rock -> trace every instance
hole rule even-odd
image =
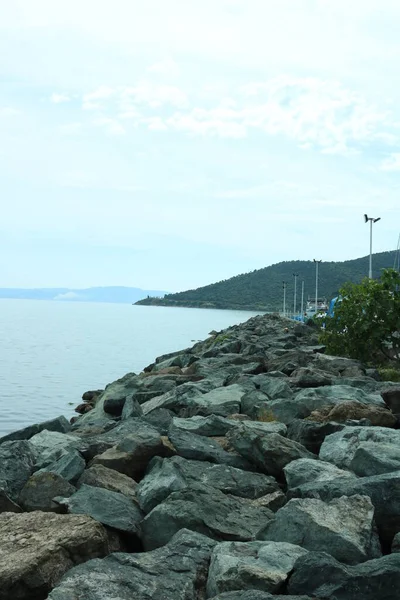
[[[94,487],[87,485],[82,485],[78,491],[67,499],[64,504],[66,505],[70,514],[84,514],[90,516],[97,521],[105,525],[126,533],[137,535],[139,531],[139,526],[144,515],[133,501],[125,495],[98,487]]]
[[[268,409],[268,396],[259,390],[251,390],[242,397],[241,404],[241,409],[244,414],[249,416],[252,418],[256,418],[259,416],[261,409]]]
[[[291,384],[297,387],[306,388],[310,388],[331,385],[332,381],[332,377],[324,371],[316,369],[302,367],[297,369],[291,373]]]
[[[375,406],[365,406],[357,402],[353,401],[351,402],[344,402],[337,405],[332,408],[331,406],[323,407],[312,412],[308,418],[313,421],[322,422],[337,422],[344,423],[350,419],[358,420],[363,419],[368,419],[373,426],[388,427],[395,427],[397,420],[396,416],[387,409]]]
[[[125,437],[114,447],[107,450],[93,459],[92,465],[100,464],[136,479],[141,478],[145,470],[148,463],[154,455],[167,456],[173,453],[164,442],[158,431],[148,425],[148,429],[142,429]]]
[[[375,518],[378,528],[383,550],[387,552],[391,545],[394,536],[400,529],[400,471],[375,476],[359,478],[339,478],[331,480],[305,484],[289,491],[289,497],[318,498],[328,502],[334,498],[338,498],[342,496],[352,496],[356,495],[369,496],[375,509]]]
[[[39,472],[51,472],[60,476],[70,483],[75,484],[85,469],[86,464],[81,454],[76,450],[72,449],[57,460],[40,470]]]
[[[300,458],[313,458],[312,454],[299,444],[288,439],[278,434],[273,433],[267,434],[261,434],[241,426],[229,432],[227,437],[232,445],[238,453],[255,465],[265,474],[275,476],[281,476],[284,466],[293,460]]]
[[[28,440],[36,434],[42,431],[42,430],[55,431],[62,433],[66,433],[70,431],[71,427],[67,419],[63,416],[59,416],[59,417],[37,424],[32,425],[6,435],[0,438],[0,445],[6,441],[21,440]]]
[[[281,508],[286,504],[287,500],[286,495],[282,491],[278,490],[267,494],[252,501],[252,505],[255,506],[268,508],[274,512],[275,512]]]
[[[79,438],[72,434],[64,434],[57,432],[44,430],[30,438],[29,443],[32,445],[37,457],[35,466],[38,468],[42,468],[47,466],[55,461],[72,449],[80,449],[82,446],[82,442]]]
[[[241,469],[252,469],[251,465],[244,459],[236,453],[227,452],[215,441],[209,438],[191,433],[175,427],[171,425],[168,435],[171,442],[179,455],[183,458],[229,465]]]
[[[215,542],[209,538],[190,531],[183,530],[176,534],[169,544],[150,552],[135,554],[114,554],[102,560],[92,560],[69,571],[55,590],[49,595],[48,600],[118,600],[199,600],[205,597],[205,588],[210,555]]]
[[[326,436],[341,430],[344,429],[345,425],[337,423],[318,423],[302,419],[294,419],[287,425],[287,437],[292,440],[298,442],[311,452],[317,455],[319,454],[320,448]]]
[[[74,566],[92,558],[105,556],[110,552],[107,533],[102,525],[85,516],[59,515],[40,512],[19,514],[5,513],[0,514],[0,600],[44,600],[51,589],[58,583],[62,576]]]
[[[194,416],[190,418],[182,418],[174,417],[173,422],[174,427],[199,435],[206,436],[223,436],[231,429],[237,425],[237,423],[233,423],[224,417],[217,415],[211,415],[207,416]]]
[[[327,437],[321,447],[320,454],[321,459],[332,463],[341,468],[350,469],[360,476],[370,476],[400,470],[400,431],[374,427],[347,427],[340,431]]]
[[[35,453],[30,442],[22,440],[6,441],[0,447],[0,489],[14,502],[18,502],[19,494],[32,473],[35,460]]]
[[[391,550],[392,553],[399,553],[400,551],[400,532],[396,534],[393,539]]]
[[[218,540],[231,539],[229,540],[246,541],[253,540],[261,524],[265,524],[273,517],[273,513],[268,509],[254,507],[246,500],[224,494],[218,490],[204,486],[194,485],[190,488],[171,493],[166,500],[154,508],[145,518],[142,523],[142,539],[145,550],[151,550],[167,543],[177,531],[183,528],[193,530]]]
[[[58,474],[50,472],[37,472],[32,475],[25,485],[20,494],[19,502],[25,511],[63,512],[62,508],[52,500],[57,496],[68,497],[75,493],[76,488]]]
[[[315,367],[320,369],[325,372],[331,373],[335,375],[339,375],[345,376],[350,373],[359,375],[364,375],[365,373],[363,368],[361,362],[353,359],[333,356],[325,354],[318,354],[315,358]]]
[[[246,591],[241,591],[225,592],[214,597],[210,600],[276,600],[276,596],[268,593],[256,590],[244,590]],[[290,595],[290,596],[285,595],[285,600],[313,600],[308,596],[294,596]]]
[[[354,473],[340,469],[332,464],[321,460],[316,460],[303,458],[291,462],[283,468],[288,488],[291,489],[307,483],[312,483],[320,481],[326,481],[344,477],[355,478]]]
[[[338,600],[393,600],[398,597],[398,592],[400,585],[400,554],[394,554],[377,559],[371,560],[355,566],[344,565],[325,553],[310,552],[300,557],[295,563],[293,573],[289,579],[288,594],[300,594],[307,593],[314,597]]]
[[[343,497],[326,503],[318,499],[292,499],[275,514],[275,519],[271,521],[259,532],[257,537],[261,540],[282,541],[302,546],[308,550],[327,552],[338,560],[348,564],[355,564],[381,556],[379,540],[374,523],[374,509],[369,497],[356,495],[349,498]]]
[[[395,414],[400,414],[400,386],[394,388],[390,388],[382,391],[381,394],[383,400],[388,408]]]
[[[216,415],[226,416],[230,414],[240,412],[241,400],[247,391],[244,388],[236,384],[230,385],[230,386],[218,388],[195,398],[195,404],[196,414],[205,415],[215,414]]]
[[[249,542],[245,543],[235,542],[224,542],[216,545],[212,553],[207,586],[207,594],[209,598],[221,593],[236,590],[258,590],[276,594],[283,590],[286,582],[296,560],[303,554],[307,554],[307,550],[285,542]]]
[[[127,396],[123,405],[121,416],[123,420],[134,417],[143,417],[143,410],[141,406],[132,393],[131,395]]]
[[[266,395],[270,400],[284,399],[292,398],[293,394],[292,390],[289,384],[285,378],[282,379],[278,378],[259,375],[257,380],[259,387],[260,391]]]
[[[84,484],[89,486],[102,488],[125,495],[134,501],[137,501],[136,495],[137,483],[131,478],[112,469],[107,468],[100,464],[96,464],[85,470],[77,482],[76,485],[78,489]]]
[[[126,397],[120,397],[110,397],[105,399],[103,403],[103,410],[108,414],[114,416],[120,416],[123,410],[126,401]]]
[[[231,495],[244,498],[254,499],[279,490],[278,485],[273,478],[262,474],[245,471],[226,465],[219,465],[206,462],[185,459],[180,456],[176,456],[168,459],[154,458],[149,465],[146,475],[139,485],[137,492],[139,503],[144,512],[148,513],[157,505],[164,500],[173,492],[184,489],[197,484],[205,485]]]
[[[159,408],[144,416],[143,420],[151,425],[162,435],[167,435],[169,428],[173,421],[174,414],[173,412],[163,408]]]
[[[82,398],[83,401],[95,405],[99,397],[104,391],[105,390],[90,390],[92,391],[87,391],[83,393]]]
[[[7,512],[12,512],[17,513],[22,512],[22,510],[19,505],[12,501],[5,492],[4,490],[0,489],[0,513]]]

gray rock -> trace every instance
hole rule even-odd
[[[20,514],[6,513],[0,514],[0,600],[42,600],[59,581],[63,575],[76,565],[97,557],[106,556],[110,550],[107,532],[102,525],[85,516],[60,515],[36,511],[29,513]]]
[[[176,534],[169,544],[150,552],[135,554],[116,553],[102,560],[93,560],[72,569],[66,574],[57,588],[49,595],[48,600],[118,600],[198,600],[205,597],[205,586],[210,555],[215,542],[209,538],[190,531],[183,530]]]
[[[274,512],[278,511],[281,508],[286,504],[287,500],[286,496],[281,490],[277,490],[277,491],[269,493],[259,498],[252,501],[252,506],[258,506],[268,508]]]
[[[276,594],[283,590],[286,582],[296,560],[302,555],[307,553],[307,550],[289,543],[282,542],[222,542],[215,547],[212,554],[207,585],[207,593],[209,597],[225,592],[237,590],[248,590],[253,589]]]
[[[241,409],[242,413],[247,415],[252,418],[256,418],[259,414],[261,409],[265,407],[268,408],[268,396],[260,390],[251,390],[242,397],[241,404]]]
[[[293,396],[293,392],[288,382],[287,377],[282,379],[275,377],[271,377],[259,375],[258,378],[258,383],[261,392],[267,395],[270,400],[284,399],[288,399]]]
[[[375,517],[384,551],[390,549],[393,537],[400,529],[400,471],[374,476],[354,479],[348,477],[331,480],[305,484],[290,490],[289,497],[318,498],[327,501],[344,496],[352,496],[358,494],[364,496],[369,496],[375,509]]]
[[[321,423],[300,419],[294,419],[287,425],[287,436],[288,438],[301,444],[308,450],[313,453],[318,455],[322,444],[326,436],[341,430],[346,426],[343,424],[329,422],[325,423]]]
[[[13,502],[18,502],[19,494],[32,473],[35,460],[35,452],[30,442],[21,440],[15,441],[6,441],[0,447],[0,488]]]
[[[245,471],[226,465],[218,465],[207,462],[188,460],[178,456],[167,459],[154,458],[149,465],[146,475],[139,485],[137,492],[139,504],[146,513],[150,512],[154,507],[164,500],[173,492],[198,484],[205,485],[228,494],[244,498],[254,499],[279,490],[278,485],[273,478],[262,474]]]
[[[400,532],[396,534],[393,539],[391,550],[392,553],[399,553],[400,551]]]
[[[36,434],[42,431],[42,430],[55,431],[62,433],[70,432],[71,426],[67,419],[63,415],[56,418],[37,424],[32,425],[6,435],[0,438],[0,445],[6,441],[21,440],[28,440]]]
[[[225,592],[216,596],[213,596],[212,600],[276,600],[276,596],[268,593],[256,590],[244,590],[246,591],[241,591]],[[284,598],[286,600],[313,600],[308,596],[294,596],[290,595],[290,596],[285,595]]]
[[[241,402],[242,397],[245,395],[246,391],[243,387],[236,384],[218,388],[200,396],[195,399],[195,406],[197,414],[206,415],[214,414],[223,416],[227,416],[231,414],[240,412]]]
[[[388,408],[395,414],[400,414],[400,385],[397,387],[382,390],[381,395],[383,400]]]
[[[39,472],[51,472],[59,475],[67,481],[73,484],[75,484],[85,469],[86,464],[81,454],[76,450],[72,449],[57,460],[40,470]]]
[[[127,396],[123,405],[121,416],[123,420],[134,417],[139,417],[143,416],[143,410],[141,406],[132,393],[131,395]]]
[[[251,430],[242,426],[235,429],[228,433],[228,439],[237,452],[256,466],[265,474],[275,476],[280,476],[284,467],[290,462],[299,458],[313,458],[312,454],[299,444],[288,439],[278,434],[272,433],[262,434],[256,431]]]
[[[114,417],[121,416],[125,403],[126,397],[111,397],[104,400],[103,405],[103,410],[108,414]]]
[[[393,554],[352,566],[342,564],[327,554],[323,553],[310,552],[300,557],[295,563],[293,573],[290,578],[288,586],[289,594],[308,594],[322,599],[343,600],[393,600],[398,597],[398,591],[400,587],[400,554]]]
[[[82,485],[78,491],[67,499],[65,503],[70,514],[85,514],[90,516],[97,521],[103,524],[123,532],[131,534],[138,534],[140,524],[144,515],[133,501],[125,495],[98,487],[94,487],[86,485]]]
[[[244,541],[254,540],[256,532],[274,516],[269,509],[254,507],[246,500],[227,495],[218,490],[203,486],[194,485],[190,488],[171,493],[166,500],[154,508],[145,518],[142,523],[142,539],[145,550],[151,550],[167,543],[177,531],[184,528],[193,530],[221,541],[225,539]]]
[[[388,429],[383,427],[345,427],[343,430],[326,437],[321,447],[320,454],[321,459],[332,463],[339,467],[352,470],[359,476],[370,476],[400,470],[400,431]]]
[[[349,564],[355,564],[381,556],[379,540],[374,523],[374,508],[369,498],[365,496],[340,497],[327,503],[317,499],[292,499],[276,513],[275,519],[267,524],[259,533],[257,537],[262,540],[283,541],[293,544],[300,545],[308,550],[326,552],[342,562]]]
[[[346,358],[333,356],[325,354],[318,354],[315,358],[315,367],[320,369],[323,371],[337,375],[342,374],[346,375],[351,372],[355,374],[364,375],[365,373],[361,363],[357,360]]]
[[[291,377],[291,384],[297,387],[306,388],[320,387],[322,386],[331,385],[332,381],[332,376],[323,371],[318,369],[306,368],[302,367],[292,372]]]
[[[210,415],[208,416],[194,416],[190,418],[181,418],[175,417],[173,420],[174,427],[199,435],[206,436],[223,436],[231,429],[237,425],[237,422],[233,422],[219,415]]]
[[[25,485],[20,494],[19,500],[19,504],[27,511],[60,512],[64,512],[62,508],[53,499],[60,496],[64,497],[68,497],[75,493],[76,488],[58,474],[50,472],[37,472],[32,475]]]
[[[0,513],[7,512],[12,512],[17,513],[22,512],[22,510],[19,505],[12,501],[5,492],[4,490],[0,489]]]
[[[131,499],[131,500],[136,501],[136,497],[137,483],[131,478],[112,469],[107,468],[99,464],[100,465],[95,465],[85,470],[77,482],[76,486],[79,488],[85,484],[94,487],[100,487],[115,492],[123,494]]]
[[[167,435],[168,430],[173,421],[174,413],[164,408],[160,408],[155,410],[148,414],[143,417],[143,420],[153,426],[162,435]]]
[[[229,465],[237,468],[252,469],[251,465],[239,455],[226,451],[215,441],[209,438],[191,433],[175,427],[171,426],[168,433],[168,437],[179,455],[183,458]]]
[[[99,464],[117,471],[135,479],[140,478],[143,474],[149,461],[156,455],[163,456],[171,455],[173,453],[171,449],[167,447],[157,430],[148,426],[147,429],[142,429],[125,437],[114,447],[107,450],[93,459],[92,464]]]
[[[340,469],[333,464],[320,460],[316,460],[303,458],[291,462],[283,468],[288,488],[291,489],[307,483],[314,483],[320,481],[326,481],[338,478],[348,477],[355,478],[354,473]]]
[[[64,434],[59,432],[44,430],[30,438],[29,442],[33,447],[37,457],[36,462],[36,468],[43,468],[57,460],[73,448],[79,450],[82,446],[82,440],[78,437],[72,434]]]

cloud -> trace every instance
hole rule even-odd
[[[153,73],[170,78],[177,78],[180,74],[180,69],[177,63],[173,59],[169,58],[164,58],[163,60],[154,64],[148,68],[148,72]]]
[[[52,103],[59,104],[63,103],[70,102],[71,98],[68,95],[60,93],[54,93],[50,96],[50,100]]]
[[[94,110],[101,109],[103,105],[103,101],[111,97],[115,92],[111,87],[105,86],[101,86],[90,93],[84,94],[83,98],[83,102],[82,106],[84,110]]]
[[[382,162],[380,167],[382,171],[386,171],[391,172],[400,171],[400,153],[393,153],[390,155],[383,161]]]
[[[123,135],[127,132],[122,125],[121,125],[117,119],[110,118],[104,117],[100,117],[93,120],[93,124],[100,127],[104,127],[105,131],[109,134],[118,136]]]
[[[14,108],[6,106],[2,107],[0,105],[0,117],[12,117],[16,116],[20,114],[20,111]]]

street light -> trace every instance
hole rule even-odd
[[[283,315],[285,318],[286,314],[286,288],[287,282],[283,281],[285,282],[282,282],[283,286]]]
[[[317,314],[318,308],[318,266],[322,261],[323,260],[319,260],[313,259],[314,264],[315,262],[316,268],[316,283],[315,302],[315,314]]]
[[[304,321],[304,285],[304,280],[302,281],[301,296],[301,320]]]
[[[372,279],[372,225],[377,222],[381,219],[380,217],[376,218],[368,217],[365,213],[364,216],[365,223],[370,222],[370,245],[369,266],[369,278]]]
[[[294,279],[294,308],[293,317],[297,316],[296,315],[296,305],[297,287],[297,277],[300,275],[296,273],[293,273]]]

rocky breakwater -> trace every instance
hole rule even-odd
[[[217,333],[188,349],[160,357],[140,374],[130,373],[101,391],[83,396],[86,405],[72,425],[62,417],[14,433],[0,439],[0,600],[252,600],[267,600],[280,595],[293,600],[394,600],[400,596],[400,430],[398,426],[400,387],[379,381],[377,373],[350,359],[326,356],[314,329],[273,316],[261,316]]]

